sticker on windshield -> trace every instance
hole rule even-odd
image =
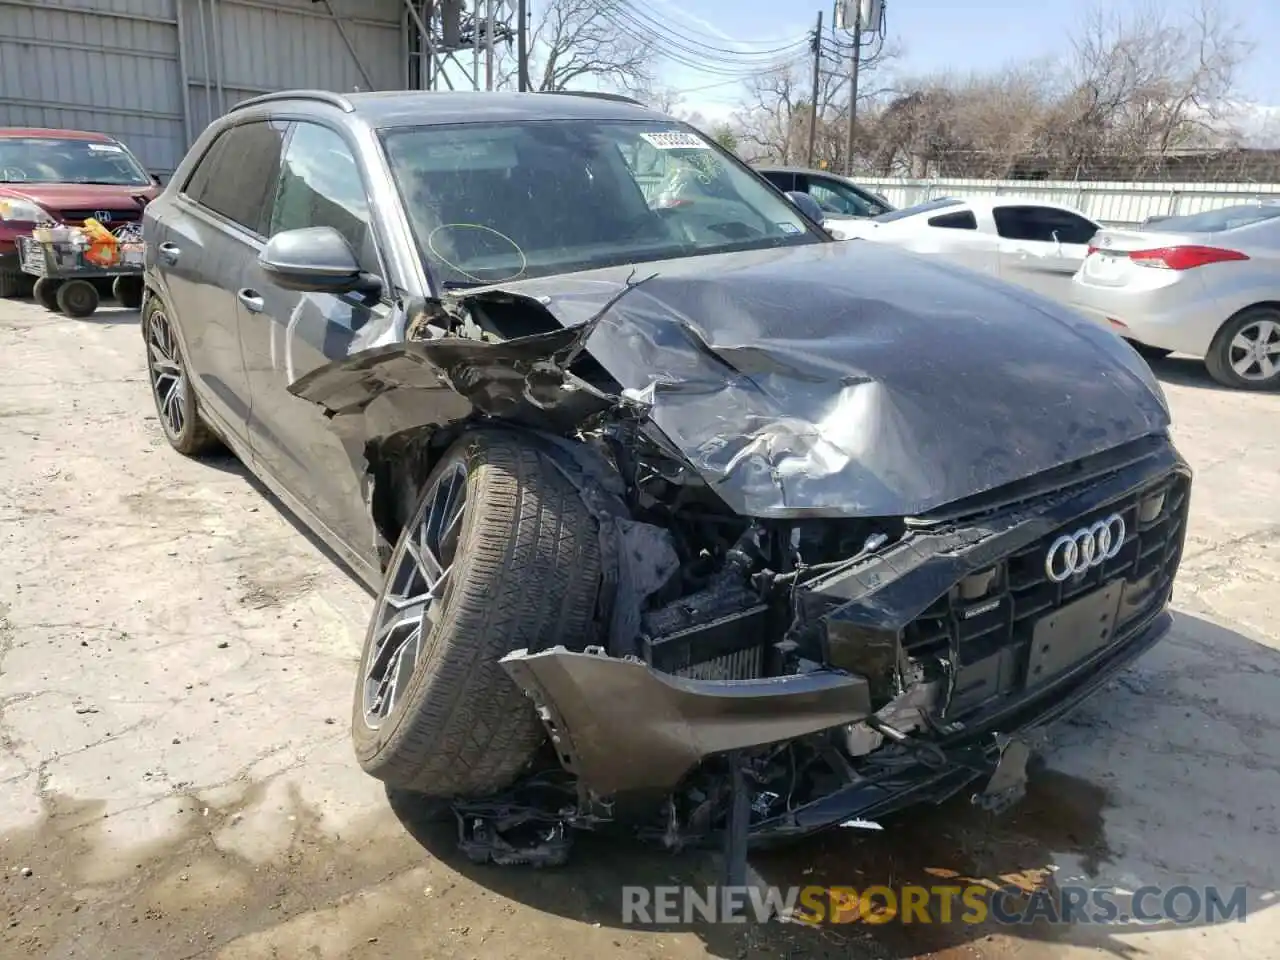
[[[116,144],[94,143],[88,143],[89,150],[94,152],[115,153],[123,153],[122,148]]]
[[[680,149],[688,149],[711,150],[710,145],[692,133],[681,131],[663,131],[661,132],[640,134],[641,138],[657,149],[663,150]]]
[[[801,228],[796,224],[788,222],[779,222],[775,225],[784,233],[789,234],[798,234],[801,232]]]

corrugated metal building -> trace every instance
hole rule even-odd
[[[173,170],[192,141],[212,119],[247,97],[284,88],[310,87],[341,91],[403,88],[408,78],[407,13],[402,0],[0,0],[0,126],[34,126],[99,130],[124,141],[152,171],[163,175]]]

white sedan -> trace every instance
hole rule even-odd
[[[1070,299],[1072,278],[1087,256],[1089,242],[1101,226],[1068,207],[1036,200],[1006,197],[964,199],[942,198],[863,220],[827,220],[827,225],[839,239],[857,238],[897,245],[920,254],[936,255],[961,265],[1031,289],[1064,302]]]

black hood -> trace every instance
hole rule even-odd
[[[733,509],[748,516],[895,516],[919,514],[1167,428],[1165,400],[1144,361],[1116,335],[1043,298],[966,270],[879,245],[854,241],[672,261],[506,284],[502,291],[535,298],[566,327],[586,322],[631,281],[643,281],[606,311],[586,340],[586,349],[631,396],[649,405],[651,419]]]
[[[333,410],[352,409],[378,393],[401,386],[421,386],[425,368],[441,368],[455,389],[492,414],[503,401],[546,406],[547,367],[562,369],[582,345],[732,509],[747,516],[909,516],[923,513],[1167,429],[1168,415],[1162,394],[1144,361],[1118,337],[1049,300],[965,270],[882,245],[854,241],[692,258],[533,279],[468,291],[456,300],[510,296],[534,300],[568,329],[492,344],[449,337],[384,347],[310,374],[290,389]],[[526,375],[543,391],[513,393],[510,382]]]

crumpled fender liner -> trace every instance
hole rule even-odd
[[[669,792],[703,759],[723,752],[784,741],[862,720],[872,712],[866,679],[826,669],[798,675],[738,681],[693,680],[662,673],[635,658],[612,658],[600,651],[575,652],[559,647],[541,652],[515,651],[499,661],[511,677],[537,704],[563,765],[597,796],[648,790]]]

